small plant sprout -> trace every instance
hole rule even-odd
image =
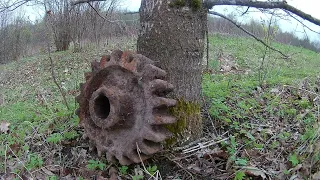
[[[94,160],[89,160],[87,166],[88,169],[93,170],[98,170],[96,169],[100,170],[104,170],[106,166],[107,165],[101,162],[102,161]]]

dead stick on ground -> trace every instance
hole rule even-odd
[[[50,55],[50,51],[49,50],[49,55],[50,63],[51,73],[53,80],[55,84],[58,88],[60,92],[61,96],[62,95],[64,103],[66,106],[69,111],[70,109],[70,108],[66,99],[65,94],[62,89],[58,82],[57,82],[54,71],[53,61]]]

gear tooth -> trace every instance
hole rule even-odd
[[[129,165],[133,163],[134,162],[127,157],[128,156],[124,156],[118,159],[120,164],[123,165]]]
[[[79,84],[80,88],[81,92],[84,88],[85,83],[84,85],[84,83],[81,83]]]
[[[107,161],[110,162],[115,162],[116,160],[115,156],[109,152],[107,152],[106,155]]]
[[[137,149],[135,149],[133,150],[129,153],[128,152],[128,156],[127,157],[132,161],[135,163],[140,163],[140,162],[145,160],[149,158],[147,155],[141,152],[140,155],[140,157],[137,151]]]
[[[141,161],[138,155],[139,154],[133,154],[135,155],[131,155],[129,156],[131,160],[135,163],[140,163]]]
[[[158,143],[163,141],[167,139],[171,136],[171,133],[167,130],[160,126],[153,126],[152,129],[146,130],[144,133],[144,139],[154,142]]]
[[[142,152],[147,155],[151,155],[161,150],[162,148],[161,144],[160,143],[156,143],[145,139],[146,140],[143,140],[140,144],[139,142],[139,147]]]
[[[115,50],[111,53],[110,57],[110,61],[117,62],[119,62],[121,59],[123,52],[120,50]]]
[[[109,63],[110,59],[110,55],[103,55],[101,58],[99,65],[100,68],[105,68],[108,61]]]
[[[132,61],[136,61],[135,57],[134,59],[133,53],[132,53],[129,51],[124,51],[122,55],[123,60],[127,63],[131,63]]]
[[[162,97],[155,97],[153,100],[153,106],[154,108],[165,107],[171,107],[175,106],[177,102],[176,100]]]
[[[100,66],[99,68],[100,63],[95,61],[94,61],[92,62],[91,63],[91,68],[93,73],[95,73],[99,71],[100,70]]]
[[[176,118],[172,116],[166,115],[155,114],[154,117],[154,121],[150,124],[155,125],[170,124],[172,124],[176,122]]]
[[[88,72],[84,73],[84,75],[87,82],[92,76],[92,73],[91,72]]]
[[[172,91],[174,87],[174,86],[166,81],[160,79],[156,79],[150,82],[150,91],[155,94],[161,94],[165,95]]]
[[[167,74],[165,71],[151,64],[147,64],[145,67],[143,77],[149,79],[164,79]]]

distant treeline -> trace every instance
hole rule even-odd
[[[104,3],[98,2],[92,5],[103,15],[107,15],[107,19],[100,18],[95,11],[90,7],[84,4],[75,8],[70,9],[69,1],[65,1],[62,7],[58,7],[54,4],[47,4],[45,8],[50,9],[43,18],[35,22],[31,22],[28,19],[21,16],[16,16],[13,18],[12,12],[0,13],[0,64],[17,60],[22,57],[34,55],[35,54],[47,52],[50,47],[50,51],[61,51],[69,49],[71,44],[75,51],[89,44],[94,44],[98,46],[102,46],[107,44],[109,38],[124,36],[137,37],[139,30],[139,14],[125,14],[116,10],[110,11],[109,7],[107,12]],[[315,43],[306,38],[301,40],[292,33],[282,32],[277,26],[271,26],[269,29],[264,27],[264,25],[255,21],[248,23],[241,26],[251,32],[259,38],[264,39],[269,30],[270,38],[275,41],[296,46],[300,46],[311,50],[320,52],[320,46],[319,42]],[[224,19],[220,18],[209,17],[208,22],[208,28],[210,33],[219,33],[240,36],[248,36],[248,35],[228,21]]]
[[[93,2],[90,7],[88,4],[82,4],[75,6],[71,5],[72,1],[66,0],[52,0],[46,1],[44,5],[39,7],[44,9],[46,13],[42,19],[32,22],[23,15],[18,16],[13,14],[18,12],[8,12],[0,13],[0,64],[6,63],[12,61],[18,60],[19,58],[47,52],[50,48],[50,51],[63,51],[73,47],[75,51],[79,51],[83,46],[90,45],[102,46],[107,44],[109,38],[124,36],[135,36],[138,34],[139,20],[139,14],[133,14],[125,15],[117,9],[118,6],[117,1],[107,2]],[[95,9],[91,8],[92,5]],[[101,15],[99,16],[96,11]]]
[[[306,35],[303,39],[298,38],[293,32],[284,32],[277,26],[272,23],[270,27],[268,24],[261,23],[257,21],[252,20],[246,24],[242,24],[241,27],[242,27],[261,39],[263,40],[269,35],[270,40],[299,47],[303,47],[309,49],[313,51],[320,52],[320,41],[314,42],[310,41]],[[208,18],[208,29],[209,33],[217,33],[234,35],[239,36],[249,37],[250,36],[237,27],[226,19],[213,17],[212,16]],[[236,21],[233,17],[228,17],[233,20]]]

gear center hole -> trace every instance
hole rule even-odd
[[[110,104],[109,100],[104,94],[100,94],[95,100],[94,105],[94,109],[96,116],[102,119],[106,119],[108,116],[110,112]]]

